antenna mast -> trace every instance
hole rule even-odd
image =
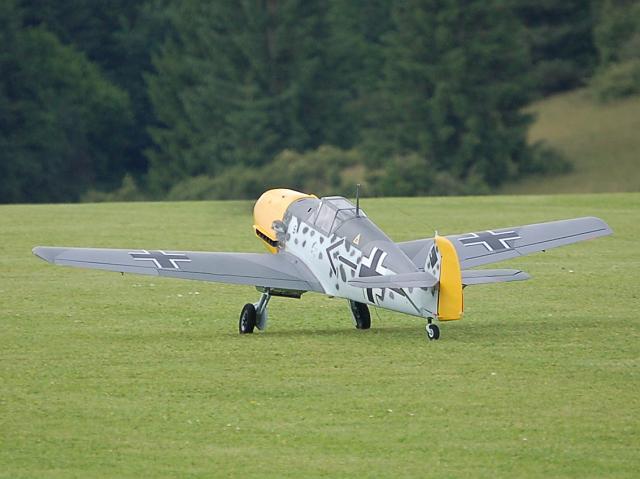
[[[361,216],[359,214],[360,209],[359,204],[359,197],[360,185],[359,182],[356,186],[356,217],[357,217]]]

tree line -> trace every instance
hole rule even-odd
[[[356,181],[365,182],[371,194],[392,195],[483,193],[525,174],[558,172],[568,167],[565,161],[544,145],[527,144],[527,132],[532,119],[523,107],[542,96],[594,82],[603,99],[637,92],[640,13],[637,0],[559,1],[548,0],[370,0],[362,3],[344,0],[247,0],[208,2],[200,0],[92,1],[4,0],[0,6],[0,202],[56,202],[85,200],[235,198],[250,197],[270,186],[290,186],[325,193],[348,193]]]

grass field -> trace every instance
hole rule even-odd
[[[640,96],[603,104],[594,101],[588,90],[577,90],[547,98],[533,105],[530,110],[537,115],[537,119],[530,131],[529,137],[533,141],[543,140],[561,152],[575,167],[569,174],[546,178],[533,177],[521,182],[506,185],[500,191],[504,193],[529,194],[614,192],[640,192]]]
[[[34,245],[258,251],[262,248],[251,233],[250,202],[0,206],[0,477],[397,477],[638,477],[640,466],[640,245],[640,194],[607,195],[384,199],[363,199],[367,214],[397,240],[466,231],[587,215],[601,216],[613,227],[615,235],[504,263],[505,267],[523,268],[534,276],[529,282],[471,287],[465,291],[465,319],[441,325],[441,341],[426,342],[423,320],[385,311],[374,312],[371,331],[353,329],[345,301],[308,293],[300,300],[274,298],[270,306],[270,329],[265,333],[239,337],[236,321],[242,305],[259,297],[252,288],[134,276],[52,266],[30,255]]]

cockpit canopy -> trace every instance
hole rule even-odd
[[[334,196],[332,197],[323,197],[317,211],[314,222],[317,227],[327,233],[331,234],[346,222],[357,217],[358,214],[361,217],[367,217],[361,208],[357,213],[355,206],[343,197]]]

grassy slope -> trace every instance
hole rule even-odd
[[[430,235],[436,227],[441,234],[593,214],[605,218],[616,235],[505,263],[531,272],[535,279],[522,283],[467,288],[465,320],[441,325],[442,340],[430,343],[424,339],[423,320],[384,311],[374,314],[372,331],[353,330],[345,302],[312,294],[297,300],[273,299],[269,331],[242,338],[236,334],[237,317],[243,303],[258,299],[254,289],[55,267],[33,257],[29,249],[36,244],[199,250],[261,250],[250,229],[250,204],[246,202],[11,206],[0,206],[0,477],[284,477],[325,476],[486,477],[636,477],[640,466],[640,333],[638,287],[640,283],[639,194],[586,196],[363,200],[367,213],[398,240]]]
[[[563,152],[574,165],[574,171],[566,175],[548,178],[530,178],[522,182],[508,185],[502,189],[503,193],[531,194],[591,192],[611,192],[640,191],[640,96],[606,104],[595,103],[586,90],[580,90],[545,99],[532,107],[532,111],[537,114],[537,120],[530,132],[531,141],[545,140],[552,146]]]

